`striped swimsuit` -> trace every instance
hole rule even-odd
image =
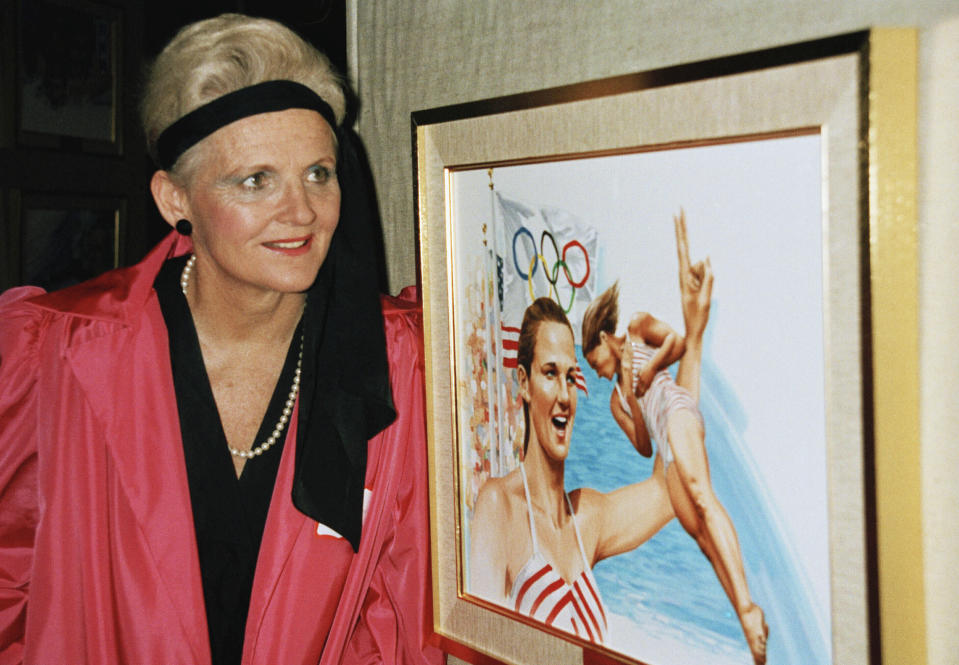
[[[674,411],[685,409],[695,414],[704,427],[702,416],[691,394],[684,388],[678,385],[667,371],[663,369],[656,373],[650,387],[638,401],[648,431],[657,444],[657,451],[663,458],[663,463],[667,466],[674,460],[667,437],[667,419]],[[637,387],[640,370],[653,358],[656,348],[630,340],[633,354],[632,358],[633,390]],[[614,385],[623,409],[629,414],[630,408],[617,380]]]
[[[583,561],[584,570],[570,586],[547,561],[539,550],[525,469],[521,462],[520,466],[528,510],[533,553],[514,580],[507,602],[512,609],[547,624],[599,644],[607,640],[607,620],[596,582],[587,561],[571,504],[568,495],[564,495],[570,512],[577,541]]]

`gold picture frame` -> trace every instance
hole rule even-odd
[[[917,37],[912,29],[877,29],[782,47],[535,92],[412,113],[419,263],[424,309],[430,473],[434,623],[440,644],[450,653],[474,663],[662,663],[565,635],[469,593],[464,582],[465,534],[469,526],[463,501],[462,422],[473,414],[456,387],[463,383],[461,312],[466,270],[456,255],[458,173],[492,168],[752,142],[795,136],[818,136],[821,154],[823,391],[830,621],[827,638],[831,663],[925,663],[925,639],[918,443],[918,339],[916,223]]]

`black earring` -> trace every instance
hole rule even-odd
[[[181,219],[176,222],[175,228],[178,233],[183,236],[187,236],[191,235],[193,228],[191,222],[186,219]]]

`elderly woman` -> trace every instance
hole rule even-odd
[[[340,126],[345,106],[341,84],[326,58],[285,27],[269,21],[228,14],[185,27],[155,60],[147,84],[142,113],[150,150],[160,166],[150,184],[163,219],[176,229],[139,264],[55,293],[27,287],[0,295],[0,663],[296,663],[435,662],[439,654],[424,645],[428,604],[425,478],[418,311],[399,301],[379,301],[368,193],[362,185],[351,135]]]

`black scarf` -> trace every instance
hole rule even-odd
[[[292,499],[296,509],[340,533],[357,551],[360,541],[368,440],[391,423],[395,417],[390,388],[383,321],[379,296],[378,229],[372,189],[360,158],[359,139],[350,129],[336,130],[339,147],[337,174],[341,190],[341,215],[327,257],[308,296],[306,336],[304,350],[302,383],[308,400],[300,400]]]

